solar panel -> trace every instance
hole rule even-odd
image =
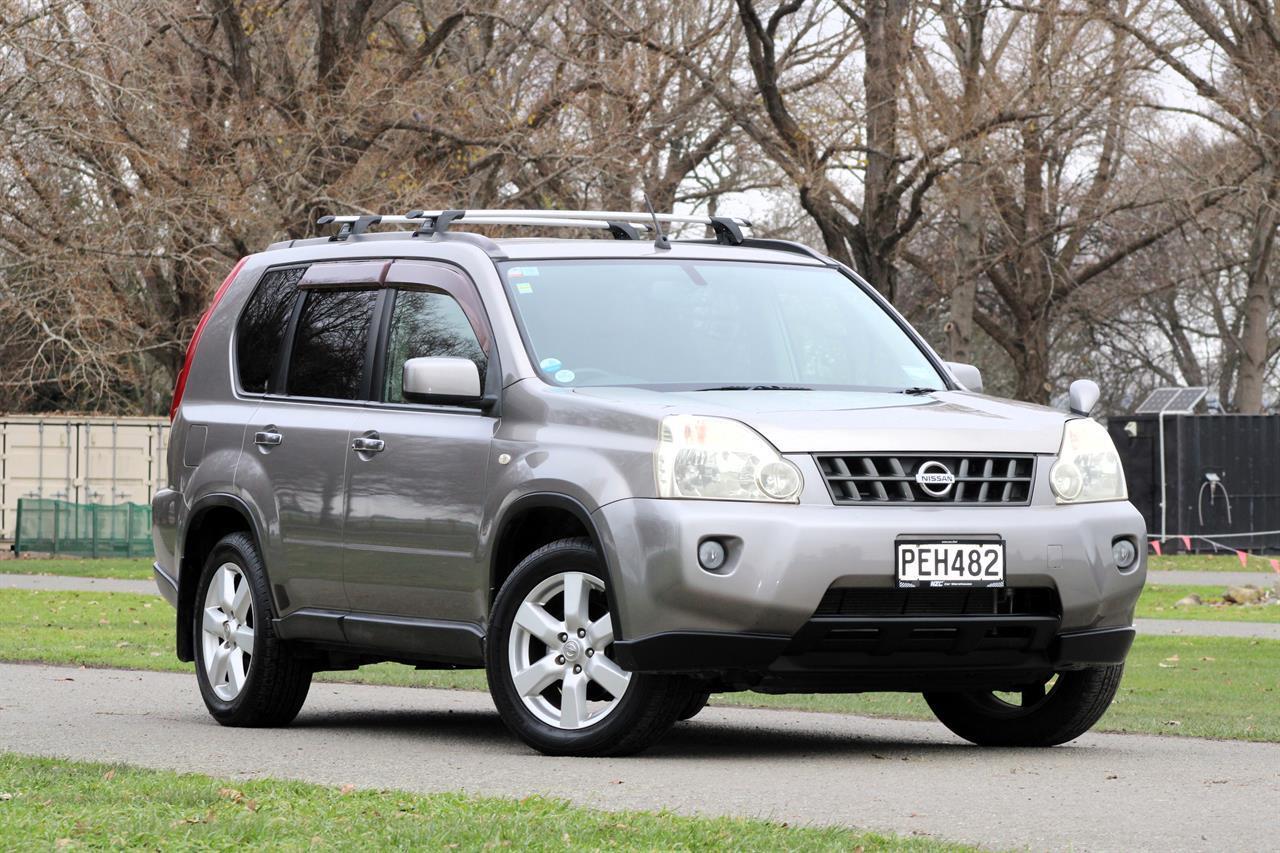
[[[1167,387],[1153,390],[1136,410],[1136,414],[1182,414],[1191,413],[1199,402],[1207,393],[1207,387]]]

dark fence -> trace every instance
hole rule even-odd
[[[14,551],[18,553],[35,552],[94,557],[124,556],[150,556],[153,552],[151,533],[151,510],[149,506],[128,503],[113,505],[81,504],[58,500],[22,498],[18,500]]]

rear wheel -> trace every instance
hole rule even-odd
[[[1016,692],[992,692],[925,693],[924,698],[939,720],[955,734],[978,745],[1040,747],[1054,746],[1073,740],[1088,731],[1104,714],[1117,692],[1123,673],[1123,665],[1113,665],[1059,673],[1046,680],[1026,685]]]
[[[711,693],[709,689],[693,687],[689,700],[681,711],[678,720],[683,721],[693,718],[698,714],[707,706]]]
[[[670,729],[689,700],[691,687],[682,677],[628,672],[613,662],[614,629],[605,574],[599,558],[588,539],[565,539],[546,545],[522,560],[495,598],[486,645],[488,680],[495,704],[506,725],[530,746],[546,754],[586,756],[630,754],[648,747]]]
[[[250,536],[238,532],[220,539],[207,558],[197,591],[193,625],[197,677],[202,696],[211,715],[224,726],[281,726],[293,720],[304,703],[312,677],[311,669],[296,659],[287,646],[275,636],[272,624],[273,611],[262,560]]]

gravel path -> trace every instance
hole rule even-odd
[[[1089,734],[1067,747],[1045,750],[985,750],[966,745],[935,723],[869,719],[857,716],[713,707],[691,722],[679,725],[657,748],[632,759],[550,759],[533,754],[505,732],[486,693],[317,683],[295,726],[281,730],[222,729],[205,714],[192,675],[0,665],[0,749],[240,777],[268,776],[424,792],[459,790],[518,798],[537,793],[606,809],[670,809],[678,812],[754,816],[798,824],[840,824],[972,842],[991,847],[1048,850],[1274,850],[1280,829],[1280,745],[1136,735]]]
[[[1224,589],[1232,585],[1241,586],[1251,584],[1258,587],[1266,587],[1280,584],[1280,574],[1258,571],[1244,572],[1188,571],[1148,571],[1147,584],[1172,585],[1195,585],[1220,587]]]
[[[130,580],[71,576],[41,575],[0,574],[0,588],[25,589],[34,589],[58,591],[123,592],[129,593],[158,594],[156,583],[151,580]]]
[[[1208,637],[1238,637],[1280,640],[1280,622],[1234,622],[1226,621],[1163,619],[1136,619],[1135,624],[1139,634]]]

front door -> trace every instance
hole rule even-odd
[[[471,282],[452,268],[427,262],[395,261],[388,274],[382,325],[370,404],[358,412],[352,427],[347,472],[344,579],[352,610],[375,614],[469,622],[481,621],[486,608],[487,570],[477,559],[487,463],[496,420],[479,409],[431,404],[406,398],[401,385],[405,360],[433,355],[471,358],[487,391],[493,394],[499,381],[493,359],[492,338]]]

